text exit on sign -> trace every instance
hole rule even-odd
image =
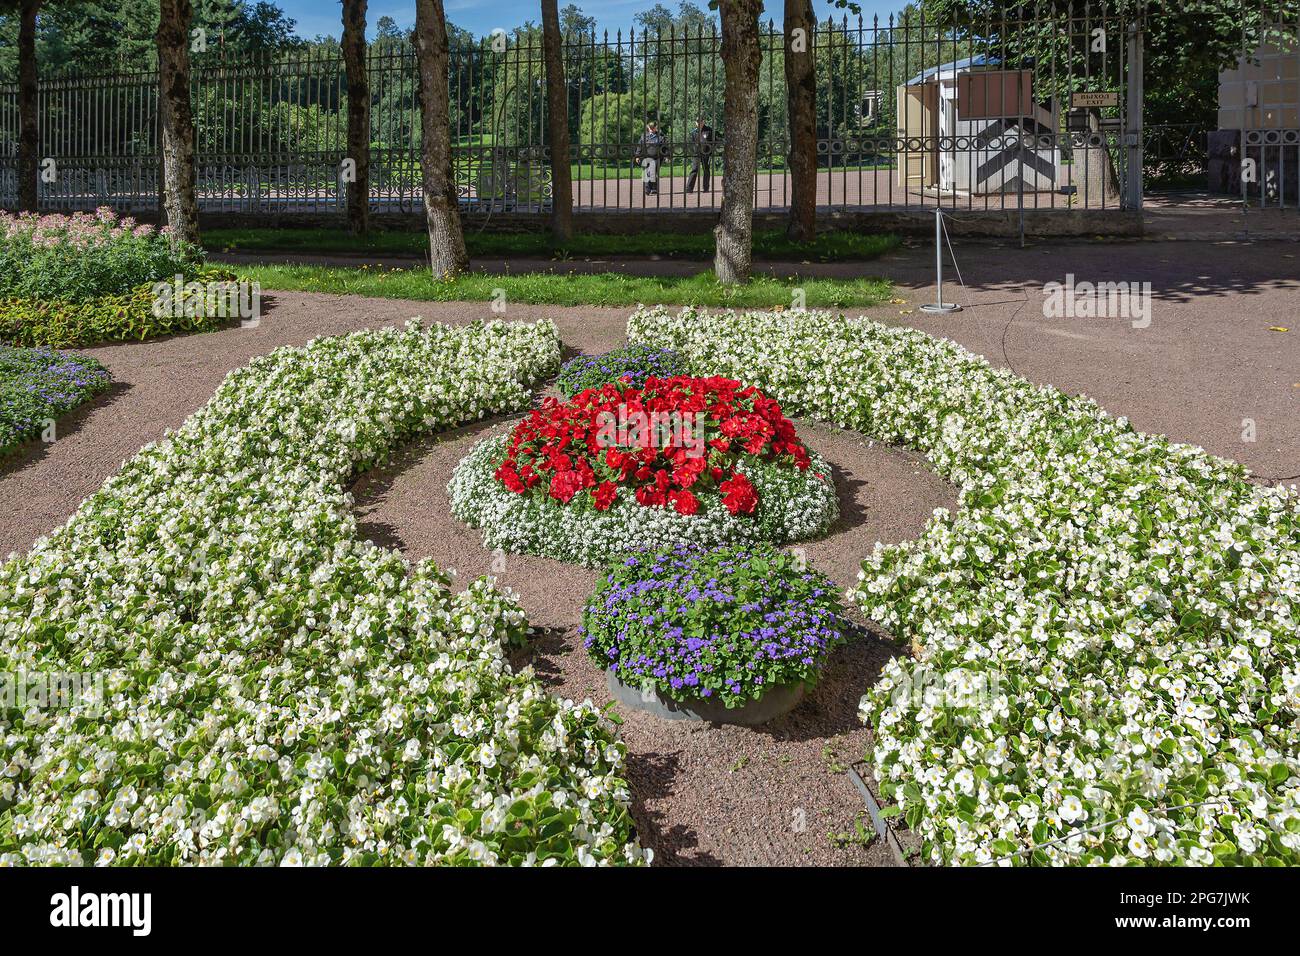
[[[1074,92],[1072,96],[1072,107],[1076,109],[1089,108],[1114,107],[1118,106],[1118,92]]]

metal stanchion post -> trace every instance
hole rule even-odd
[[[934,314],[948,314],[961,311],[961,306],[954,303],[947,303],[943,302],[942,287],[943,268],[942,263],[943,231],[942,207],[936,207],[936,237],[935,242],[936,264],[936,286],[937,302],[920,306],[922,312]]]

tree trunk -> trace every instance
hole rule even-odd
[[[368,228],[370,113],[370,96],[366,63],[367,48],[365,39],[367,0],[342,0],[343,24],[342,53],[346,75],[348,99],[347,153],[345,158],[353,161],[355,178],[347,184],[346,206],[349,228],[353,234],[364,234]]]
[[[38,171],[40,146],[38,119],[38,78],[36,52],[36,17],[42,0],[21,0],[18,45],[18,105],[20,125],[17,160],[19,211],[36,212],[38,205]]]
[[[784,13],[785,50],[784,67],[787,86],[787,107],[790,138],[788,160],[791,176],[791,203],[787,234],[790,239],[801,242],[811,242],[815,237],[817,156],[815,61],[813,47],[814,15],[811,0],[785,0]]]
[[[1076,161],[1082,169],[1082,181],[1075,199],[1082,208],[1085,204],[1099,206],[1103,204],[1109,208],[1118,208],[1120,204],[1120,193],[1118,177],[1105,136],[1100,136],[1100,112],[1091,108],[1088,113],[1090,131],[1099,137],[1102,145],[1075,147]],[[1077,161],[1082,152],[1081,162]]]
[[[558,0],[542,0],[543,40],[547,88],[548,132],[552,178],[552,210],[551,221],[553,237],[559,242],[567,242],[572,236],[572,193],[568,101],[558,14]]]
[[[430,244],[431,267],[435,275],[447,277],[465,270],[469,263],[462,232],[451,158],[448,77],[449,51],[443,0],[417,0],[415,34],[418,68],[422,139],[422,186]]]
[[[197,245],[199,240],[195,163],[195,133],[191,106],[189,48],[192,13],[192,0],[160,0],[160,17],[156,37],[159,64],[164,206],[167,221],[176,239]]]
[[[722,32],[721,52],[725,74],[724,100],[723,198],[719,222],[715,230],[715,270],[718,280],[725,284],[737,284],[749,279],[752,256],[752,224],[758,136],[758,83],[761,58],[758,29],[758,19],[763,0],[720,0]]]

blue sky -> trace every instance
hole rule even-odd
[[[486,35],[498,27],[509,29],[529,19],[540,21],[540,4],[483,0],[444,0],[447,16],[456,25],[479,35]],[[341,33],[340,4],[335,0],[276,0],[279,6],[296,21],[298,35],[310,38],[322,34],[337,36]],[[588,16],[595,16],[599,30],[625,29],[633,25],[636,13],[654,6],[655,0],[574,0]],[[371,27],[380,16],[390,16],[403,28],[409,28],[414,22],[414,0],[369,0],[368,21]],[[865,18],[878,13],[882,18],[902,8],[905,0],[857,0]],[[820,19],[832,12],[839,18],[844,11],[834,11],[833,4],[827,0],[814,0],[814,7]],[[783,6],[782,0],[766,0],[766,15],[779,23]],[[671,9],[676,10],[678,0],[658,0]],[[707,9],[707,0],[695,0],[698,6]],[[559,0],[562,9],[570,0]]]

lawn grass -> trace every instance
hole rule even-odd
[[[563,259],[567,258],[659,255],[672,258],[708,260],[714,255],[713,234],[642,233],[622,236],[581,235],[560,246],[545,232],[477,233],[471,230],[465,234],[470,256],[485,258],[540,257]],[[267,252],[337,254],[404,255],[426,256],[428,236],[422,232],[373,232],[358,238],[338,229],[247,229],[211,229],[203,234],[203,246],[213,252]],[[764,230],[754,233],[755,258],[818,262],[871,260],[897,247],[900,241],[894,234],[872,235],[840,231],[823,232],[811,243],[793,243],[781,230]]]
[[[638,277],[619,273],[573,274],[556,272],[503,275],[469,273],[450,280],[436,280],[426,268],[395,269],[367,266],[353,268],[301,265],[239,266],[240,278],[259,283],[263,290],[302,291],[433,301],[489,301],[503,297],[506,303],[527,304],[629,306],[647,304],[752,307],[791,306],[797,288],[802,290],[807,307],[871,306],[886,301],[893,295],[890,282],[875,277],[846,280],[756,277],[743,286],[722,286],[710,270],[686,277]]]

